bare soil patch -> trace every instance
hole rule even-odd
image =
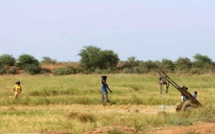
[[[47,132],[42,132],[39,134],[70,134],[72,133],[64,132],[60,132],[54,131],[51,131]]]
[[[131,128],[124,126],[118,125],[114,125],[116,126],[107,126],[94,129],[89,131],[83,134],[107,134],[111,132],[111,131],[116,133],[118,132],[132,134],[137,134],[138,132],[135,128]]]
[[[215,123],[197,123],[197,124],[190,126],[176,126],[169,128],[162,128],[153,130],[143,131],[138,131],[134,128],[131,128],[123,126],[118,125],[114,126],[110,126],[102,127],[90,130],[90,131],[83,133],[86,134],[107,134],[111,132],[112,131],[116,131],[127,134],[215,134]]]
[[[155,130],[151,130],[146,133],[149,134],[215,134],[215,123],[197,123],[197,124],[190,126],[175,126],[170,128],[166,128]]]

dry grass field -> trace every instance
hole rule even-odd
[[[203,107],[182,112],[175,112],[176,105],[180,100],[180,93],[174,87],[170,86],[169,94],[167,94],[165,100],[159,95],[158,74],[139,75],[137,74],[112,74],[108,75],[107,83],[114,93],[108,95],[111,101],[110,103],[100,102],[101,75],[80,75],[57,76],[47,75],[2,75],[0,78],[0,120],[1,124],[0,129],[0,133],[32,133],[55,134],[83,134],[81,133],[90,134],[102,133],[111,134],[126,134],[147,133],[151,134],[166,133],[184,134],[215,133],[215,104],[215,96],[214,92],[215,86],[215,77],[209,74],[205,75],[184,75],[168,74],[180,87],[184,85],[189,87],[190,94],[197,90],[198,92],[198,99],[203,105]],[[18,101],[12,98],[13,93],[12,88],[17,79],[21,81],[23,91]]]

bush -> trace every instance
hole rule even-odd
[[[41,68],[41,74],[50,73],[51,73],[51,70],[46,68]]]
[[[18,68],[14,66],[12,67],[11,67],[7,65],[2,65],[4,66],[0,66],[0,74],[17,74],[19,70]]]
[[[63,75],[76,74],[76,69],[75,68],[71,66],[69,66],[60,68],[54,70],[54,75]]]
[[[199,74],[197,75],[202,74],[203,74],[203,70],[199,68],[192,68],[190,71],[191,74]]]
[[[28,64],[30,65],[25,65],[23,69],[24,69],[24,71],[33,75],[35,74],[39,74],[41,71],[41,67],[40,67],[36,65],[32,65]]]
[[[25,67],[31,65],[39,66],[39,61],[32,56],[27,54],[24,54],[19,57],[17,62],[16,65],[18,67],[24,68]]]
[[[138,67],[135,67],[131,68],[124,68],[122,71],[122,73],[133,73],[137,74],[141,73],[139,69],[141,68]]]
[[[19,72],[19,68],[15,66],[11,67],[8,71],[8,73],[13,74],[18,74]]]
[[[0,66],[0,74],[5,74],[6,73],[6,69],[2,66]]]

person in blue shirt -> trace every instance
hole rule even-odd
[[[190,106],[191,104],[190,100],[182,93],[181,94],[181,101],[179,105],[177,105],[176,110],[177,111],[182,111],[180,110],[184,111],[185,109],[186,108]],[[182,90],[186,90],[187,92],[188,88],[184,86],[183,85]]]
[[[108,95],[108,91],[109,89],[109,92],[113,93],[112,92],[110,88],[109,88],[107,83],[106,82],[106,78],[108,78],[103,76],[102,79],[102,89],[101,87],[102,100],[101,101],[109,102]],[[108,90],[107,90],[107,89],[108,89]]]
[[[188,100],[190,100],[182,93],[181,92],[181,96],[182,102],[181,100],[182,103]],[[183,90],[184,90],[188,91],[188,87],[183,86],[182,89]]]
[[[193,99],[189,100],[186,96],[182,96],[184,97],[183,101],[184,100],[182,109],[183,111],[187,108],[191,107],[195,107],[195,104],[193,102],[196,100],[197,96],[197,90],[196,92],[195,90],[193,95],[194,101]]]
[[[189,100],[184,94],[183,97],[183,102],[188,101]]]

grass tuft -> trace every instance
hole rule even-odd
[[[76,119],[81,122],[84,123],[90,122],[91,123],[96,122],[96,118],[95,115],[91,114],[84,113],[72,112],[71,113],[70,112],[68,116],[67,114],[67,116],[69,120],[75,120]]]
[[[79,121],[80,121],[84,123],[91,122],[89,123],[96,122],[96,117],[92,114],[88,114],[82,113],[84,114],[80,114],[78,117]]]
[[[116,128],[108,130],[108,132],[106,133],[111,134],[126,134],[126,133],[119,129]]]
[[[76,116],[80,115],[76,112],[72,112],[68,115],[68,119],[74,119],[78,117]]]

